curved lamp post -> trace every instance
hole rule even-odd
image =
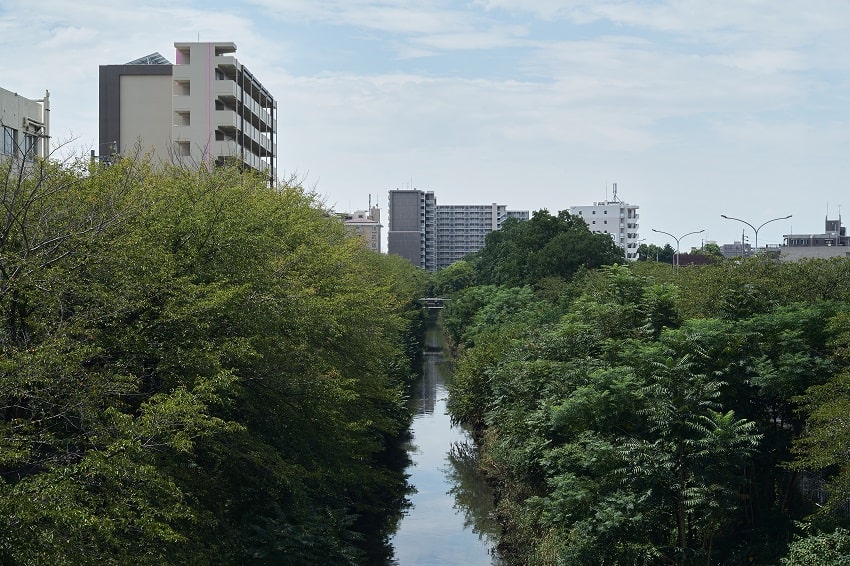
[[[679,264],[679,248],[680,240],[685,238],[687,236],[704,232],[704,229],[702,230],[690,232],[678,237],[678,238],[672,234],[668,232],[657,230],[653,228],[651,231],[664,234],[669,236],[676,241],[676,249],[675,260],[673,266],[678,268]]]
[[[789,215],[782,217],[775,218],[767,221],[763,223],[759,226],[757,228],[748,222],[739,218],[731,217],[721,213],[721,217],[725,219],[735,220],[743,223],[749,226],[754,230],[755,237],[754,241],[755,251],[756,254],[758,251],[758,233],[761,228],[767,224],[776,221],[788,219],[794,215]],[[742,251],[743,249],[743,241],[742,243]]]

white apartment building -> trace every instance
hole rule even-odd
[[[44,98],[35,100],[24,97],[16,93],[0,88],[0,128],[2,128],[2,144],[0,144],[0,158],[21,158],[25,161],[31,160],[35,157],[46,157],[49,152],[49,121],[50,116],[49,93],[45,92]]]
[[[581,217],[587,224],[591,232],[609,234],[615,242],[624,250],[626,259],[631,260],[638,260],[639,230],[639,221],[638,206],[626,203],[617,198],[617,187],[614,183],[613,199],[594,203],[593,205],[575,206],[570,206],[570,214]]]
[[[233,42],[176,42],[176,65],[155,53],[123,65],[100,65],[100,142],[99,155],[107,156],[113,153],[128,154],[139,148],[143,153],[150,151],[161,161],[191,165],[205,164],[210,167],[232,162],[264,173],[272,184],[276,183],[277,105],[271,94],[250,71],[235,58],[236,46]]]
[[[468,254],[477,252],[484,247],[486,234],[501,229],[503,222],[510,216],[524,221],[529,219],[529,211],[507,211],[506,206],[493,203],[485,205],[438,205],[436,217],[436,257],[435,261],[436,269],[442,269],[461,259]]]

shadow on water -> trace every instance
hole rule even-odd
[[[417,565],[462,564],[470,566],[500,564],[494,550],[498,541],[499,528],[492,516],[492,494],[489,487],[477,473],[477,450],[469,435],[460,427],[453,425],[446,411],[447,385],[451,380],[452,364],[444,355],[440,329],[432,324],[426,336],[422,377],[411,390],[410,407],[413,417],[407,450],[411,463],[407,470],[412,491],[408,499],[409,504],[391,541],[394,551],[394,563],[400,566]]]

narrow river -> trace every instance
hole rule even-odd
[[[440,565],[461,564],[467,566],[500,564],[494,550],[498,534],[498,524],[491,518],[492,494],[485,482],[475,473],[477,455],[471,438],[462,428],[453,426],[446,411],[447,381],[451,379],[451,363],[443,354],[439,328],[431,327],[426,338],[426,351],[422,380],[412,392],[411,407],[414,417],[411,427],[412,439],[407,449],[412,462],[407,471],[410,483],[416,491],[409,496],[411,504],[391,541],[398,566]]]

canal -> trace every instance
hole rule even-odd
[[[501,564],[495,553],[499,526],[492,518],[492,493],[487,485],[476,473],[477,455],[474,444],[465,430],[453,425],[446,411],[447,385],[451,378],[452,363],[444,352],[439,328],[432,324],[426,336],[426,350],[422,378],[411,394],[411,409],[414,416],[411,428],[412,437],[407,449],[411,462],[407,472],[414,491],[409,497],[411,503],[390,543],[394,546],[395,563],[402,566],[461,564],[468,566]]]

